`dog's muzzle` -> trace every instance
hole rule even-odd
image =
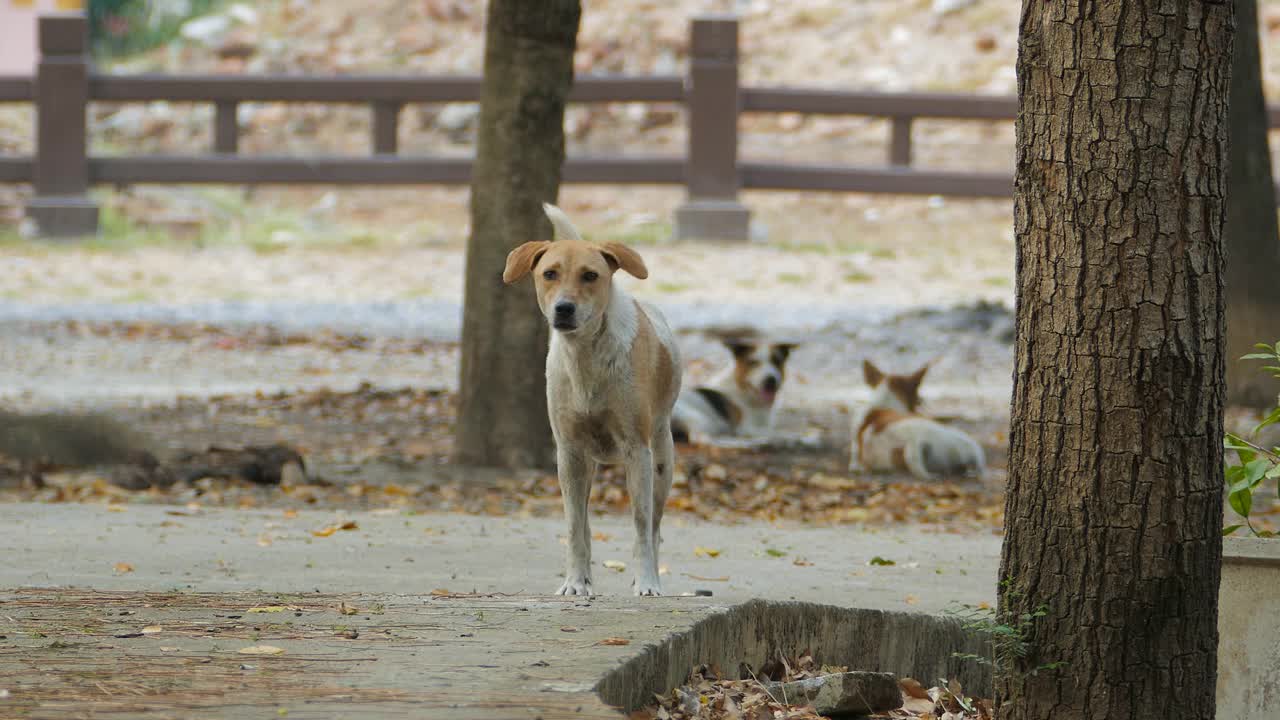
[[[763,379],[761,383],[761,394],[766,402],[772,403],[776,397],[778,391],[780,387],[780,381],[777,376],[770,374]]]
[[[572,302],[558,302],[554,307],[554,315],[552,322],[553,327],[558,330],[572,330],[576,328],[575,316],[576,307]]]

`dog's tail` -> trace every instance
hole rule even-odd
[[[552,223],[554,227],[556,237],[577,241],[584,240],[575,226],[566,214],[556,206],[549,203],[543,203],[543,208],[545,213]]]

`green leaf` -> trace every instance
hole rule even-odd
[[[868,563],[869,565],[876,566],[893,566],[897,564],[894,560],[884,558],[880,556],[873,556]]]
[[[1244,526],[1243,524],[1234,524],[1228,526],[1223,529],[1222,534],[1224,536],[1229,536]]]
[[[1224,470],[1224,474],[1225,484],[1229,487],[1233,487],[1245,477],[1245,470],[1243,465],[1228,465]],[[1247,487],[1247,482],[1243,484]]]
[[[1270,460],[1266,458],[1259,458],[1245,464],[1245,477],[1248,481],[1250,488],[1256,487],[1270,468],[1272,464]]]
[[[766,551],[767,554],[772,557],[784,557],[787,553],[783,551],[773,548],[767,548]]]
[[[1267,479],[1275,479],[1280,478],[1280,464],[1276,464],[1264,474]]]
[[[1264,343],[1255,343],[1254,348],[1270,352],[1274,350],[1271,345]],[[1277,348],[1273,351],[1280,352],[1280,348]],[[1277,344],[1280,345],[1280,343]]]
[[[1251,489],[1245,488],[1230,493],[1228,499],[1230,507],[1241,517],[1248,517],[1250,513],[1252,505]]]
[[[1247,463],[1255,459],[1256,455],[1256,450],[1245,441],[1238,436],[1232,433],[1225,433],[1224,448],[1227,450],[1235,450],[1241,463]]]
[[[1253,353],[1247,354],[1238,359],[1242,360],[1271,360],[1276,357],[1273,353],[1267,352],[1269,353]]]
[[[1257,537],[1262,538],[1273,538],[1277,536],[1275,532],[1269,530],[1265,530],[1256,533]]]
[[[1280,372],[1280,366],[1264,366],[1258,369],[1263,372],[1270,372],[1275,373]]]
[[[1255,436],[1262,429],[1270,425],[1280,422],[1280,407],[1277,407],[1258,424],[1254,429],[1252,433]]]
[[[1240,477],[1230,484],[1228,491],[1230,493],[1238,493],[1247,490],[1251,490],[1256,486],[1246,477]]]

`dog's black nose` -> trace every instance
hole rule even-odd
[[[769,376],[764,379],[762,386],[763,390],[767,392],[776,392],[779,386],[779,382],[777,378],[773,376]]]
[[[572,318],[576,308],[574,304],[570,302],[559,302],[554,307],[554,311],[557,318]]]

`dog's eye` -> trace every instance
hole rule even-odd
[[[589,270],[584,272],[582,276],[582,280],[589,283],[594,281],[598,279],[598,273]]]
[[[543,272],[543,278],[549,281],[555,279],[557,275],[557,271],[549,269]]]

